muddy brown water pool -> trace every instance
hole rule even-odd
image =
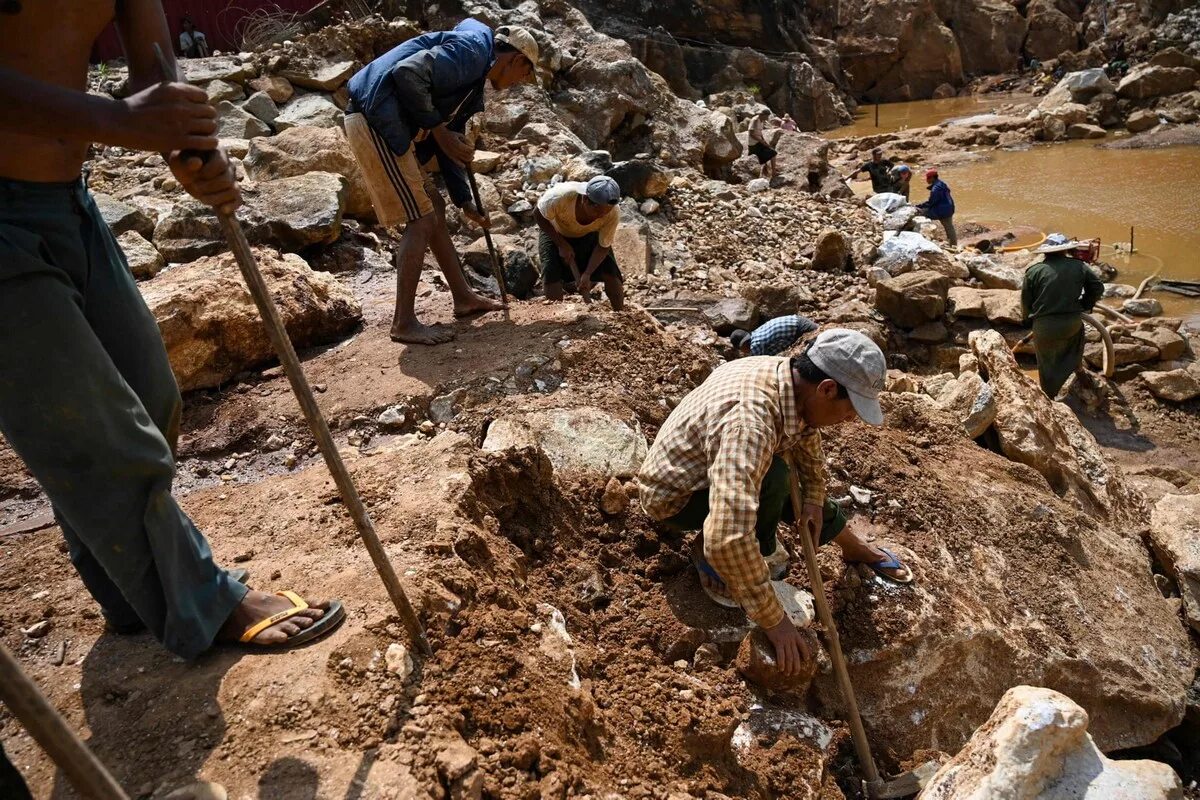
[[[1095,142],[1078,141],[1013,150],[980,151],[981,160],[941,168],[941,176],[950,185],[956,203],[958,220],[984,223],[992,227],[1029,226],[1045,231],[1059,231],[1078,238],[1101,238],[1101,258],[1120,270],[1116,281],[1137,286],[1141,280],[1159,270],[1162,278],[1200,281],[1200,146],[1118,150],[1098,148]],[[989,95],[880,105],[880,128],[874,127],[874,106],[866,107],[854,125],[828,133],[832,137],[858,136],[937,124],[942,121],[991,111],[1001,106],[1030,99],[1019,95]],[[1166,314],[1184,318],[1190,327],[1200,328],[1200,301],[1161,291],[1147,293],[1162,302]],[[917,203],[927,198],[925,189],[913,187],[912,198]],[[1134,254],[1127,253],[1131,226],[1134,231]],[[864,184],[854,186],[861,193]]]

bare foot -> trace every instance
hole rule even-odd
[[[502,311],[507,308],[507,304],[474,295],[471,299],[464,302],[455,301],[454,316],[458,318],[468,317],[491,312]]]
[[[393,324],[390,335],[393,341],[413,344],[434,345],[445,343],[454,339],[456,335],[453,330],[440,325],[428,326],[415,322],[403,327]]]
[[[232,643],[239,642],[243,633],[261,621],[293,607],[292,602],[284,597],[254,590],[250,590],[219,631],[217,641]],[[313,624],[322,617],[329,606],[328,602],[315,603],[306,599],[309,608],[260,632],[251,642],[260,645],[282,644]]]

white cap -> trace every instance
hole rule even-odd
[[[878,399],[879,394],[884,390],[887,370],[885,357],[881,349],[870,339],[862,333],[847,329],[830,329],[821,333],[807,351],[808,357],[821,371],[847,390],[850,399],[860,418],[872,425],[882,425],[884,418]]]
[[[539,61],[540,49],[535,38],[526,28],[518,26],[500,26],[495,33],[495,40],[513,47],[528,59],[536,72]]]

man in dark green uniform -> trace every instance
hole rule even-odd
[[[891,174],[892,162],[883,158],[881,148],[873,148],[871,160],[863,163],[852,173],[848,177],[852,180],[857,178],[861,173],[866,172],[870,177],[872,184],[872,190],[875,194],[894,191],[894,186]]]
[[[1078,242],[1069,240],[1064,234],[1052,233],[1035,252],[1046,255],[1043,261],[1030,267],[1025,274],[1022,291],[1023,310],[1027,323],[1031,320],[1041,388],[1053,400],[1067,380],[1082,364],[1084,341],[1082,314],[1091,311],[1104,291],[1104,284],[1083,261],[1071,257],[1070,252],[1080,246]]]

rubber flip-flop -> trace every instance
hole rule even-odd
[[[125,636],[138,635],[144,633],[148,630],[144,624],[139,621],[136,623],[124,626],[117,626],[106,620],[105,631],[117,635]],[[230,578],[236,582],[244,585],[247,584],[250,576],[249,570],[244,568],[234,568],[226,571]]]
[[[725,608],[737,609],[741,606],[730,597],[710,588],[701,579],[700,584],[705,594],[716,604]],[[694,553],[693,558],[693,564],[701,575],[723,582],[719,575],[707,562],[700,553]]]
[[[904,585],[912,582],[914,577],[911,569],[902,563],[893,552],[883,547],[877,549],[888,557],[883,560],[874,563],[860,562],[866,565],[880,577],[891,582]],[[904,578],[884,573],[884,569],[905,570]]]
[[[300,596],[291,591],[282,591],[275,594],[287,599],[293,604],[291,608],[277,613],[257,623],[244,631],[238,640],[241,644],[268,649],[289,649],[324,636],[330,633],[345,620],[345,611],[340,601],[332,600],[321,618],[313,621],[313,624],[281,642],[265,644],[254,643],[253,639],[263,631],[311,608]]]

